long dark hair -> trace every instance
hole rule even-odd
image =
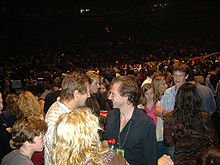
[[[194,84],[190,83],[184,83],[179,89],[177,94],[176,97],[174,109],[173,116],[174,123],[179,124],[181,123],[184,127],[185,128],[195,128],[199,126],[199,122],[201,121],[202,115],[200,109],[201,103],[201,99],[197,92],[196,86]]]

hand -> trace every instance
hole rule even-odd
[[[12,128],[10,127],[8,127],[7,129],[6,127],[6,131],[10,133],[12,132]]]
[[[154,112],[154,115],[160,117],[162,120],[162,114],[163,108],[160,106],[156,106],[156,108]],[[164,106],[163,105],[163,107],[164,107]]]
[[[52,92],[52,89],[48,90],[49,89],[45,89],[43,93],[41,94],[40,98],[46,99],[45,98],[47,95],[48,94]]]
[[[170,158],[170,156],[164,155],[158,159],[158,165],[174,165],[174,163]]]
[[[112,157],[111,161],[108,162],[107,165],[126,165],[126,161],[122,155],[120,154],[115,154],[113,158]]]
[[[104,148],[108,147],[108,141],[107,140],[103,140],[102,143],[102,147]]]

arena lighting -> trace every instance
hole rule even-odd
[[[115,62],[118,63],[118,61]]]
[[[90,9],[80,9],[80,14],[88,12],[90,12]]]

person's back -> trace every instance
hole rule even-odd
[[[208,113],[209,114],[215,111],[216,109],[216,105],[214,97],[210,89],[207,87],[198,83],[196,83],[195,86],[197,87],[197,91],[199,95],[200,96],[202,101],[202,106],[201,104],[200,110],[201,110]]]
[[[182,164],[186,165],[188,164],[193,165],[191,164],[196,164],[197,159],[201,153],[202,149],[203,150],[210,145],[207,143],[212,141],[214,145],[218,143],[218,139],[215,132],[211,119],[206,112],[201,112],[200,108],[201,104],[201,99],[197,91],[197,87],[192,83],[184,83],[179,89],[176,96],[174,110],[170,113],[166,114],[164,125],[164,143],[169,146],[175,145],[175,150],[174,154],[175,162],[178,164]]]
[[[186,128],[181,124],[175,124],[171,122],[167,122],[167,121],[171,121],[173,120],[172,116],[172,112],[166,116],[165,122],[164,135],[164,140],[165,144],[173,145],[175,140],[175,150],[174,154],[175,162],[178,164],[183,164],[185,165],[190,163],[191,161],[191,164],[196,164],[197,159],[205,148],[207,148],[207,140],[209,139],[215,143],[216,145],[217,143],[217,139],[211,120],[207,115],[203,114],[203,116],[200,122],[200,126],[204,124],[208,126],[207,129],[194,128],[188,129],[190,128]],[[173,135],[170,139],[170,134],[172,131]]]

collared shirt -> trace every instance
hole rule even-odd
[[[156,140],[155,125],[152,118],[151,118],[135,107],[131,118],[121,132],[120,131],[120,110],[118,109],[109,112],[106,121],[105,131],[103,137],[104,140],[111,140],[114,138],[116,141],[116,148],[120,148],[124,150],[124,156],[128,163],[132,165],[155,165],[156,163],[157,152],[156,149]],[[119,141],[120,138],[120,143]]]
[[[59,101],[59,97],[56,102],[52,104],[52,105],[49,109],[46,115],[45,121],[46,121],[48,125],[48,129],[46,135],[46,141],[44,146],[45,146],[44,150],[45,154],[45,165],[52,165],[51,154],[53,144],[54,136],[54,128],[57,121],[60,115],[71,112],[72,111],[65,106],[65,105],[60,102]]]
[[[167,89],[164,94],[160,103],[159,102],[159,106],[160,106],[165,110],[174,110],[175,100],[176,95],[178,91],[178,88],[177,90],[176,85],[175,85],[172,87]]]

